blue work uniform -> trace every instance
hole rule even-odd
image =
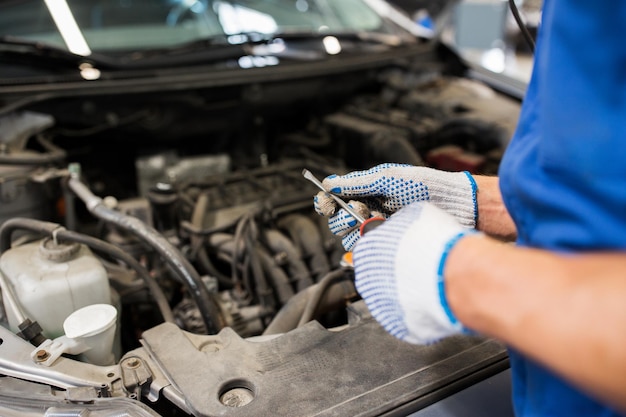
[[[544,0],[542,23],[538,36],[533,75],[523,105],[517,130],[501,164],[500,185],[505,203],[517,226],[519,245],[567,253],[595,250],[626,250],[626,1],[592,0]],[[517,416],[614,416],[619,415],[578,390],[545,368],[511,350],[510,355],[513,384],[514,407]]]

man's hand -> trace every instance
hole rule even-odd
[[[461,225],[472,228],[476,226],[477,216],[477,206],[476,201],[477,187],[473,178],[468,172],[447,172],[425,167],[394,164],[382,164],[365,171],[356,171],[343,176],[332,175],[324,179],[322,183],[325,189],[339,196],[352,199],[349,204],[366,218],[373,216],[385,218],[402,208],[417,201],[430,201],[455,217]],[[345,250],[351,250],[359,237],[357,221],[343,209],[339,209],[333,199],[323,192],[319,192],[314,199],[314,206],[318,214],[329,217],[329,226],[332,232],[341,237]]]
[[[463,326],[454,316],[447,303],[443,273],[447,255],[458,240],[474,231],[462,225],[451,215],[428,202],[417,202],[406,207],[389,217],[387,221],[361,238],[354,250],[355,281],[357,290],[364,300],[373,316],[389,333],[405,341],[418,344],[428,344],[464,330]]]

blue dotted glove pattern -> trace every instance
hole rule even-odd
[[[350,214],[342,208],[334,215],[330,217],[328,223],[330,231],[334,234],[339,236],[343,236],[349,231],[354,228],[358,226],[357,220]],[[354,208],[353,204],[348,204],[349,207]]]
[[[329,189],[333,193],[349,197],[367,197],[370,202],[377,199],[377,205],[385,212],[390,214],[405,206],[417,201],[426,201],[430,199],[428,186],[421,181],[410,177],[416,175],[411,171],[415,168],[410,165],[388,163],[379,165],[368,170],[354,172],[341,176],[331,175],[324,181],[332,184],[333,180],[338,178],[347,183],[353,182],[355,185],[346,185]]]
[[[450,335],[467,331],[453,314],[445,297],[444,268],[450,250],[462,237],[475,231],[465,228],[448,214],[430,203],[418,202],[400,210],[380,226],[371,231],[359,241],[354,250],[355,285],[358,292],[364,300],[373,317],[393,336],[411,343],[428,344]]]
[[[386,218],[404,207],[420,201],[430,201],[454,216],[463,226],[474,227],[477,219],[476,188],[475,181],[469,173],[465,172],[454,173],[441,171],[426,167],[417,167],[405,164],[385,163],[364,171],[355,171],[342,176],[332,175],[325,178],[322,182],[325,189],[345,199],[355,199],[357,204],[363,204],[378,216]],[[338,209],[334,200],[326,193],[320,191],[314,201],[314,207],[318,214],[329,217],[329,225],[331,232],[343,238],[344,247],[348,250],[353,247],[359,236],[355,231],[358,226],[352,216]]]
[[[367,233],[367,241],[354,252],[355,278],[356,289],[365,301],[373,317],[384,327],[387,332],[400,339],[407,337],[408,331],[405,320],[405,314],[399,302],[398,295],[399,290],[396,280],[396,264],[395,260],[400,242],[410,224],[419,217],[422,209],[421,204],[400,212],[382,226]]]

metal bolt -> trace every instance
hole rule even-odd
[[[138,368],[141,364],[138,358],[130,358],[129,359],[125,361],[125,365],[127,368],[132,369]]]
[[[226,406],[235,408],[242,407],[247,405],[254,400],[254,393],[250,389],[243,387],[236,387],[226,391],[221,395],[219,399],[222,404]]]
[[[35,357],[38,362],[42,362],[48,359],[50,355],[49,354],[47,351],[42,349],[37,351]]]

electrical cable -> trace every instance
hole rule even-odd
[[[509,0],[509,4],[511,11],[518,26],[522,34],[532,53],[534,54],[535,48],[535,43],[532,36],[528,30],[528,29],[522,20],[518,9],[516,3],[515,5],[515,0]]]

